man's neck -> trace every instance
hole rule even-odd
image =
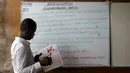
[[[19,37],[25,40],[27,40],[25,37],[20,34],[19,33]]]

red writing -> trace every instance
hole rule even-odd
[[[63,51],[62,49],[61,53],[71,54],[74,53],[88,53],[90,51],[86,50],[71,50]]]

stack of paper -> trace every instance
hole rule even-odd
[[[42,53],[42,57],[41,55],[40,58],[48,56],[48,49],[51,48],[52,49],[51,51],[52,55],[51,53],[52,60],[52,64],[47,66],[44,66],[43,68],[44,72],[47,72],[54,69],[59,67],[63,65],[63,62],[59,52],[55,44],[53,44],[49,46],[45,48],[44,48],[37,53]]]

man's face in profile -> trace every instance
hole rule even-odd
[[[33,38],[35,34],[36,28],[32,29],[31,29],[27,31],[27,36],[28,40],[34,39]]]

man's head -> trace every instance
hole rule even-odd
[[[29,40],[33,39],[33,38],[35,34],[36,28],[37,26],[35,21],[29,18],[27,18],[23,20],[20,26],[20,37],[26,40]]]

